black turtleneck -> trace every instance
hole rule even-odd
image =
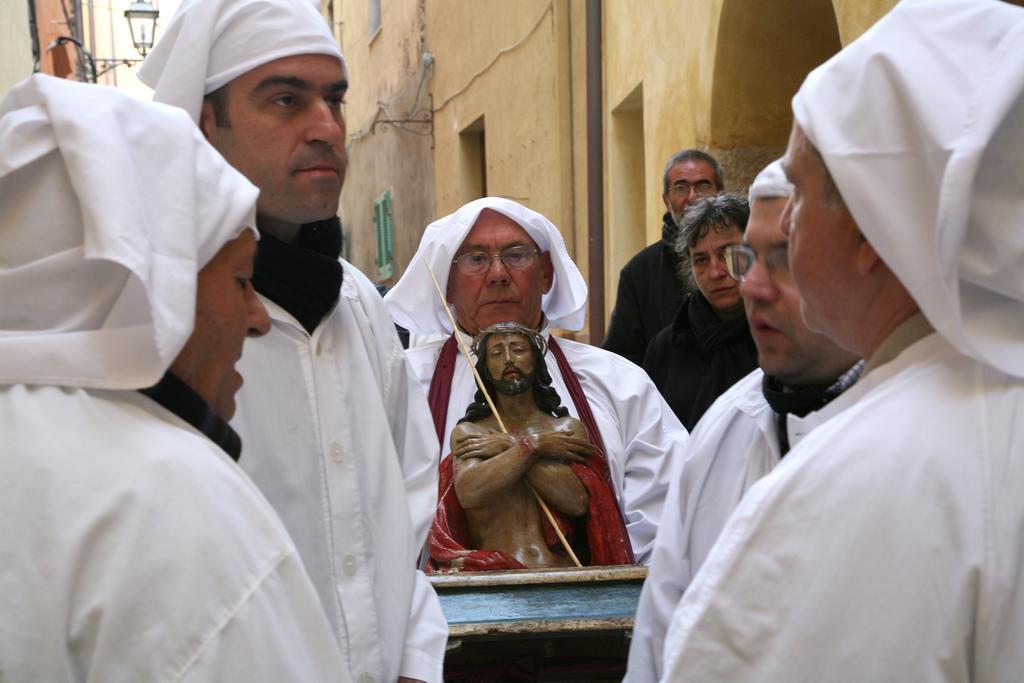
[[[733,384],[757,367],[757,352],[744,315],[724,321],[719,318],[700,291],[694,291],[678,311],[674,322],[656,335],[649,346],[642,365],[669,405],[687,429],[691,430],[710,405]]]
[[[188,385],[168,371],[156,385],[139,391],[192,426],[210,439],[234,460],[238,462],[241,452],[241,439],[228,423],[218,416],[204,399]]]
[[[678,237],[680,230],[679,226],[675,222],[670,212],[666,212],[663,216],[662,237],[662,243],[669,249],[674,251],[675,247],[675,243]]]
[[[781,453],[784,457],[790,448],[787,425],[787,415],[792,414],[802,418],[826,405],[857,381],[865,365],[861,360],[835,380],[826,385],[795,387],[785,385],[776,378],[764,375],[762,382],[762,393],[776,416]]]
[[[295,242],[291,244],[284,243],[266,232],[261,233],[253,282],[255,290],[286,310],[297,319],[311,335],[322,319],[332,310],[338,299],[344,271],[339,259],[342,243],[340,220],[336,216],[326,220],[303,225]]]

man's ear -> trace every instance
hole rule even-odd
[[[199,122],[198,125],[204,137],[209,141],[210,139],[210,129],[216,125],[214,108],[211,102],[204,98],[201,109]]]
[[[869,274],[881,261],[878,254],[862,233],[854,220],[847,207],[842,208],[843,215],[841,220],[848,225],[848,229],[855,231],[857,236],[858,242],[856,249],[855,264],[858,274],[863,276]]]
[[[858,246],[856,261],[857,271],[859,275],[867,275],[881,263],[881,260],[877,253],[867,240],[864,238]]]
[[[663,193],[662,197],[663,201],[664,204],[667,211],[671,212],[671,207],[669,203],[668,197],[668,193]]]
[[[542,279],[543,285],[543,294],[547,294],[550,290],[553,284],[553,264],[552,264],[550,252],[543,252],[541,255]]]

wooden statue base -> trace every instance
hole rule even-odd
[[[647,567],[629,566],[439,574],[429,575],[449,623],[449,642],[445,665],[445,679],[452,682],[483,683],[493,681],[590,681],[621,680],[624,673],[632,625]]]

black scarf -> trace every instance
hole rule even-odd
[[[294,244],[284,243],[266,232],[261,232],[253,284],[255,289],[295,317],[311,335],[322,319],[332,310],[338,299],[343,276],[342,266],[338,259],[341,250],[342,238],[340,219],[334,218],[303,225]]]
[[[241,439],[228,423],[218,416],[198,393],[168,370],[156,385],[139,391],[201,432],[237,462],[241,452]]]
[[[689,331],[699,350],[704,354],[709,354],[718,349],[726,347],[732,343],[750,336],[749,327],[744,314],[731,319],[723,320],[719,318],[710,304],[703,295],[698,292],[693,292],[686,303],[689,320]]]
[[[826,405],[844,391],[847,386],[838,381],[825,386],[799,387],[795,388],[784,385],[774,378],[764,374],[762,382],[762,392],[767,402],[776,415],[778,436],[782,455],[786,454],[790,447],[787,426],[787,415],[791,414],[802,417]]]
[[[678,236],[680,228],[675,223],[670,212],[666,212],[663,217],[662,240],[670,249],[674,249],[674,244]]]

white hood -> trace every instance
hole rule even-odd
[[[36,75],[17,84],[0,103],[0,304],[0,384],[32,384],[119,389],[140,388],[156,384],[191,335],[194,322],[198,271],[230,240],[254,224],[257,189],[222,159],[180,109],[146,102],[109,88]]]
[[[323,54],[336,56],[344,64],[343,55],[325,20],[310,0],[184,0],[165,31],[139,69],[137,78],[155,90],[154,100],[181,107],[198,123],[204,96],[257,67],[277,59],[303,54]]]
[[[796,121],[821,155],[861,231],[913,297],[933,327],[962,353],[1010,374],[1024,378],[1024,8],[987,0],[908,0],[901,3],[860,38],[809,75],[792,102]]]
[[[438,297],[425,264],[429,264],[441,287],[445,291],[453,258],[482,211],[487,208],[501,213],[521,226],[537,244],[541,252],[550,252],[554,271],[552,288],[542,298],[542,309],[550,326],[571,330],[580,330],[584,324],[587,288],[581,274],[569,255],[560,231],[544,216],[513,201],[497,197],[486,197],[469,202],[450,215],[431,223],[425,230],[418,249],[401,279],[385,297],[385,302],[394,321],[414,333],[423,335],[450,334],[453,330],[445,310],[445,305]]]

